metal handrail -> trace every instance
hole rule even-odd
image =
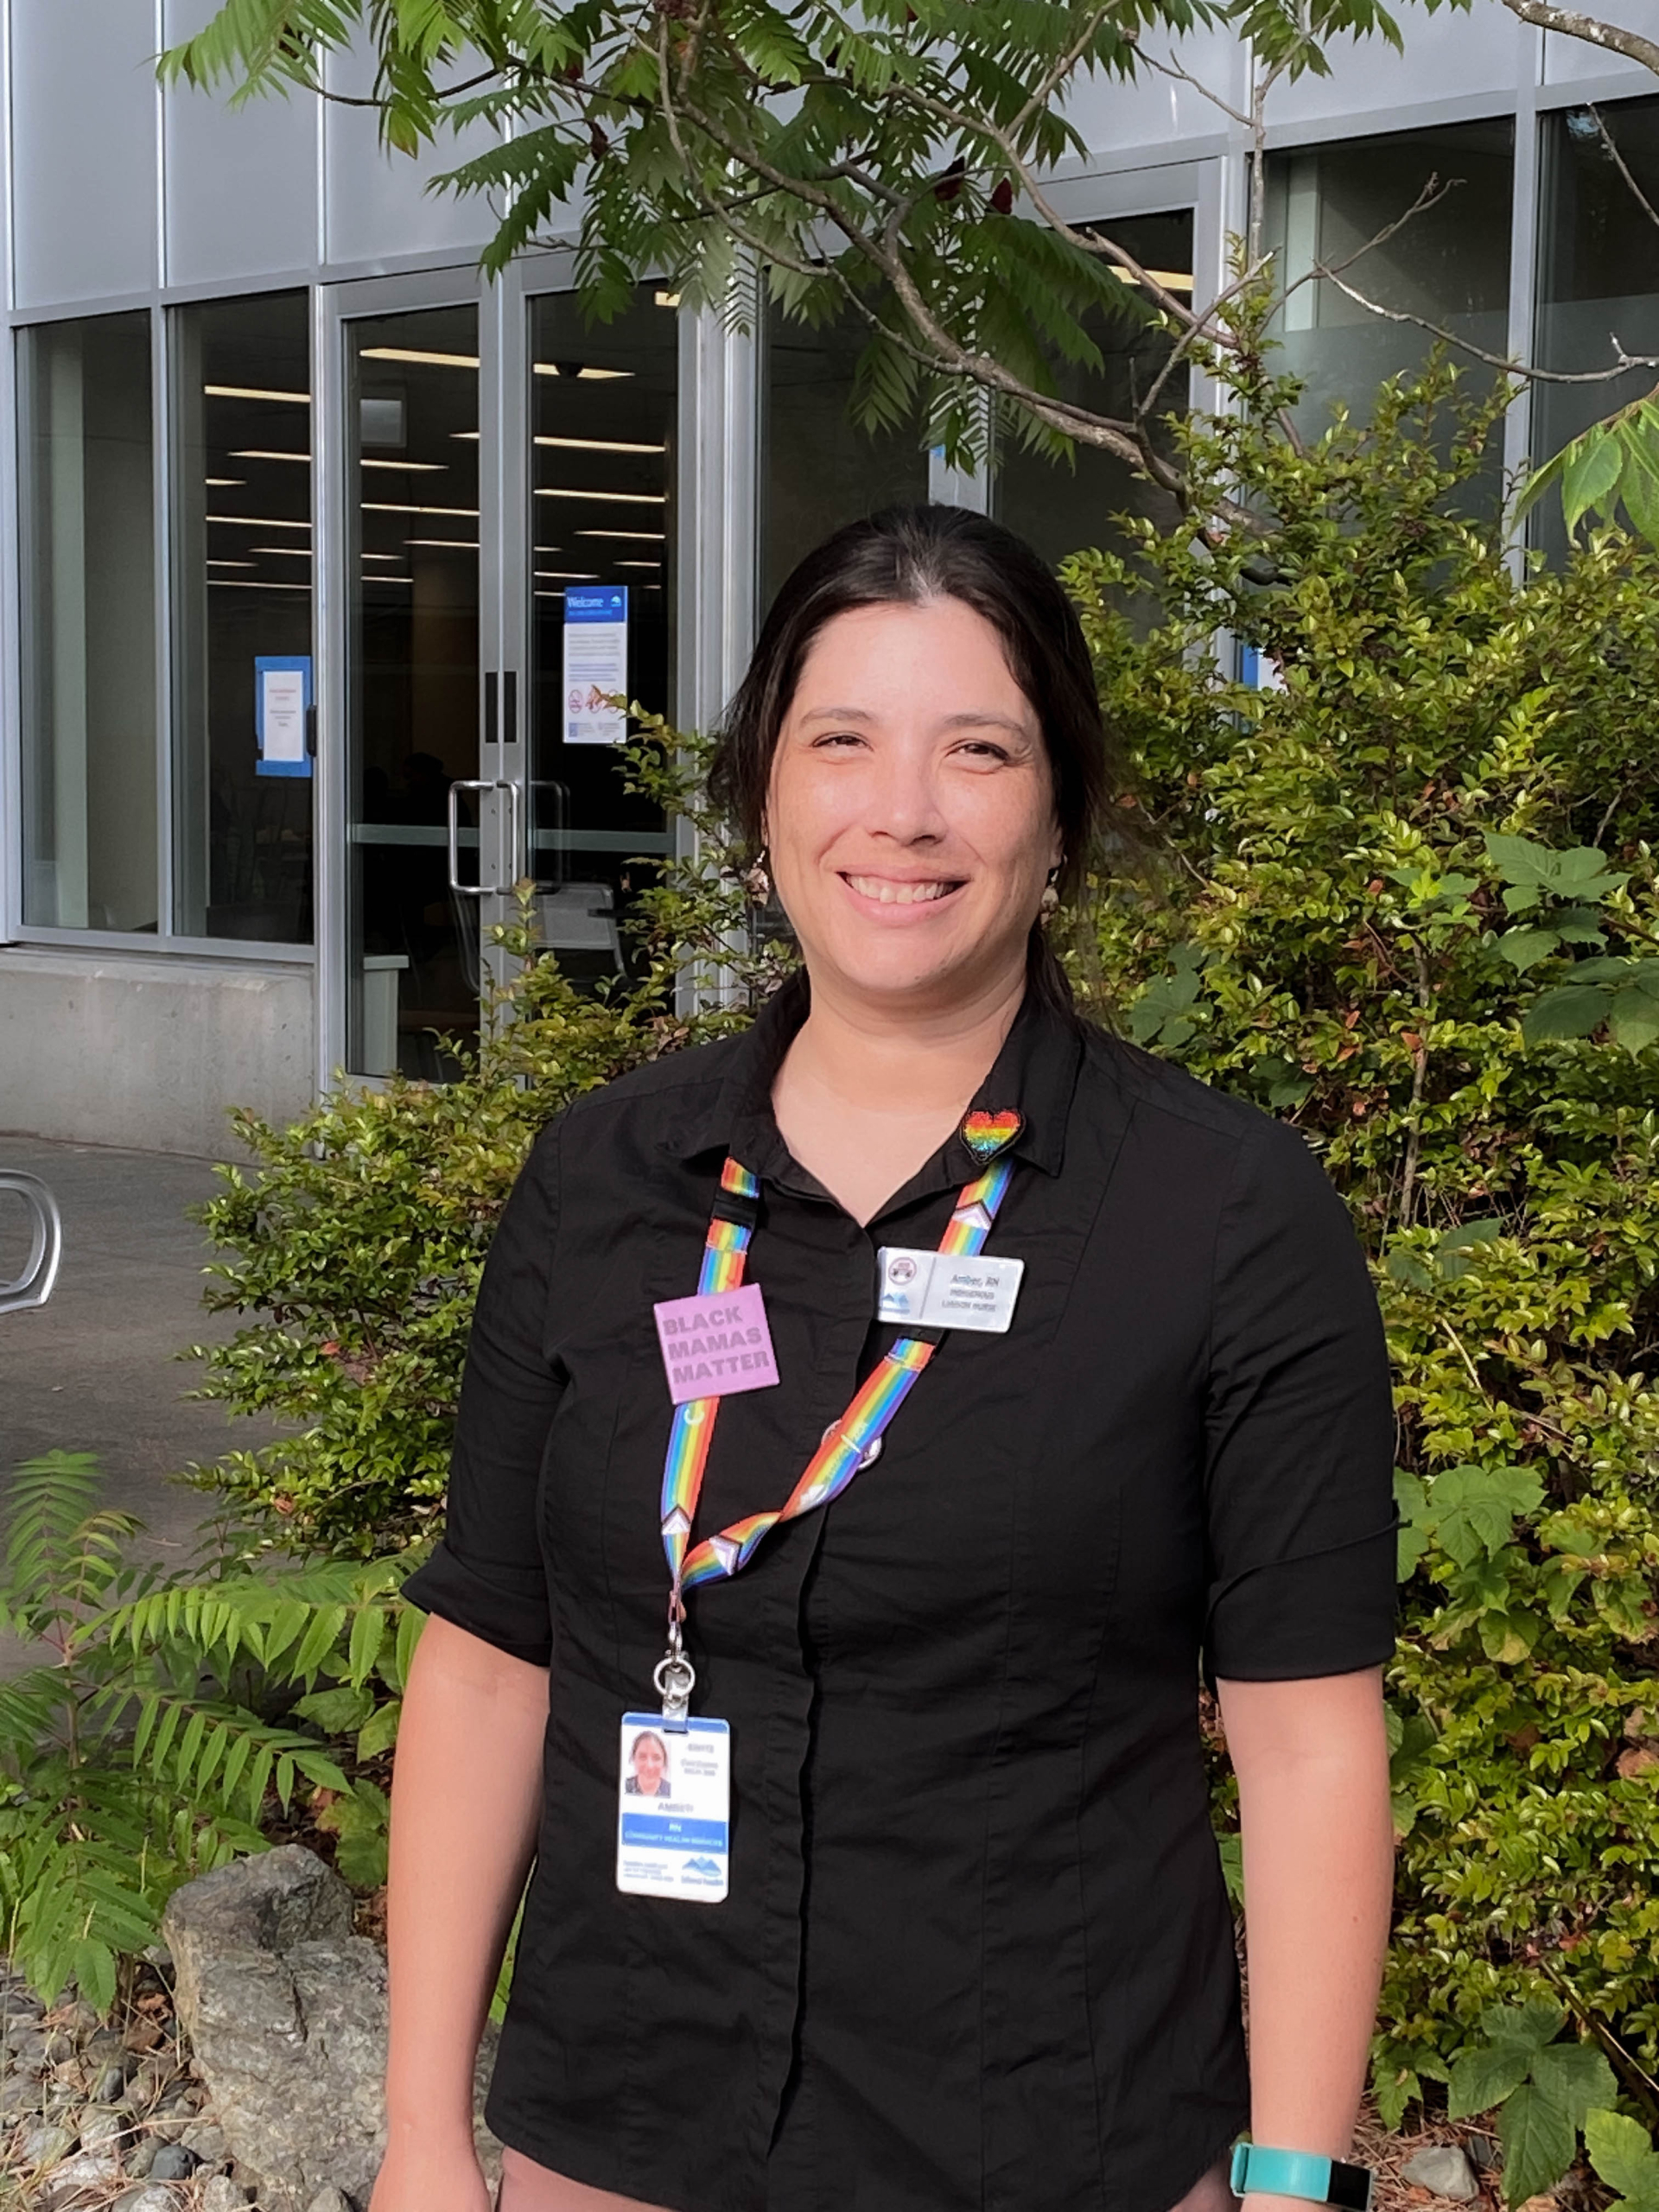
[[[31,1247],[29,1259],[22,1274],[13,1281],[0,1281],[0,1314],[43,1306],[52,1294],[60,1261],[62,1247],[62,1218],[55,1198],[46,1183],[26,1171],[0,1168],[0,1192],[11,1191],[22,1198],[31,1213]]]

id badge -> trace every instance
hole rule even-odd
[[[989,1254],[965,1256],[911,1248],[881,1248],[877,1254],[880,1270],[877,1320],[1004,1334],[1010,1328],[1024,1271],[1023,1261]]]
[[[721,1903],[728,1892],[729,1847],[730,1728],[721,1719],[690,1718],[683,1731],[664,1729],[660,1713],[628,1713],[621,1722],[616,1883],[620,1892],[705,1904]]]

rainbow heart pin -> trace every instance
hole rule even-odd
[[[979,1161],[988,1163],[1015,1141],[1023,1126],[1023,1116],[1011,1109],[994,1115],[978,1109],[967,1114],[959,1132],[965,1144]]]

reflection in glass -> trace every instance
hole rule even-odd
[[[603,326],[588,322],[574,294],[543,295],[531,301],[530,607],[531,652],[527,811],[540,940],[574,978],[599,980],[623,966],[626,944],[620,928],[641,872],[630,860],[670,849],[663,811],[623,789],[616,749],[608,743],[570,742],[565,696],[567,588],[626,590],[626,691],[650,710],[667,712],[671,699],[676,534],[673,497],[678,335],[673,302],[645,284],[627,309]]]
[[[1147,516],[1167,528],[1177,514],[1173,499],[1115,456],[1096,448],[1077,446],[1074,464],[1054,461],[1006,442],[997,456],[993,507],[999,518],[1026,538],[1052,565],[1077,550],[1122,543],[1112,518],[1122,513]],[[1058,397],[1119,419],[1127,418],[1152,387],[1169,353],[1171,340],[1134,294],[1120,314],[1091,315],[1085,326],[1103,357],[1099,368],[1057,360],[1052,366]],[[1193,225],[1190,209],[1166,214],[1115,221],[1105,226],[1112,238],[1166,289],[1190,302],[1192,289]],[[1159,418],[1184,411],[1189,382],[1184,367],[1176,369],[1164,385],[1154,406]]]
[[[259,659],[304,664],[312,653],[312,498],[310,379],[306,295],[292,292],[192,306],[174,312],[170,330],[174,424],[173,498],[175,926],[182,935],[304,944],[312,938],[312,780],[308,744],[299,760],[282,744],[262,763],[257,712]]]
[[[348,1029],[348,1063],[353,1072],[440,1077],[453,1071],[431,1033],[475,1033],[479,1021],[480,901],[449,888],[446,823],[449,784],[479,776],[480,559],[478,314],[471,304],[348,323],[347,392]],[[478,861],[477,814],[467,792],[462,860],[468,872]]]
[[[849,315],[831,324],[813,327],[788,318],[773,302],[766,317],[760,500],[760,596],[762,614],[798,561],[840,525],[890,505],[921,503],[928,499],[928,458],[918,424],[873,435],[855,425],[849,414],[855,368],[868,336],[867,327]]]
[[[1338,403],[1363,422],[1379,385],[1389,377],[1421,365],[1436,343],[1427,332],[1374,315],[1311,270],[1344,264],[1344,281],[1382,308],[1420,316],[1499,357],[1506,353],[1514,137],[1512,118],[1333,143],[1268,157],[1268,244],[1275,255],[1280,289],[1296,285],[1274,322],[1278,365],[1306,381],[1297,420],[1310,435],[1325,431]],[[1501,454],[1495,438],[1485,469],[1469,492],[1477,504],[1495,512],[1502,497]],[[1434,178],[1449,189],[1380,244],[1369,243],[1401,219]],[[1493,372],[1476,367],[1471,370],[1471,386]]]
[[[154,933],[158,926],[154,563],[149,315],[139,312],[36,327],[19,333],[24,806],[24,920],[37,925]]]
[[[1659,229],[1643,211],[1607,143],[1608,138],[1649,206],[1659,206],[1659,97],[1605,104],[1599,111],[1606,137],[1587,107],[1552,113],[1544,121],[1544,189],[1535,346],[1539,365],[1565,372],[1599,370],[1611,365],[1613,335],[1631,355],[1659,353]],[[1595,421],[1642,395],[1653,383],[1653,371],[1633,370],[1616,379],[1580,385],[1535,385],[1532,397],[1533,454],[1541,462]],[[1537,542],[1556,560],[1566,551],[1559,500],[1552,496],[1533,510]]]

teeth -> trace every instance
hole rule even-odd
[[[932,901],[942,897],[955,886],[943,881],[908,882],[849,874],[847,880],[860,893],[880,903],[909,904]]]

